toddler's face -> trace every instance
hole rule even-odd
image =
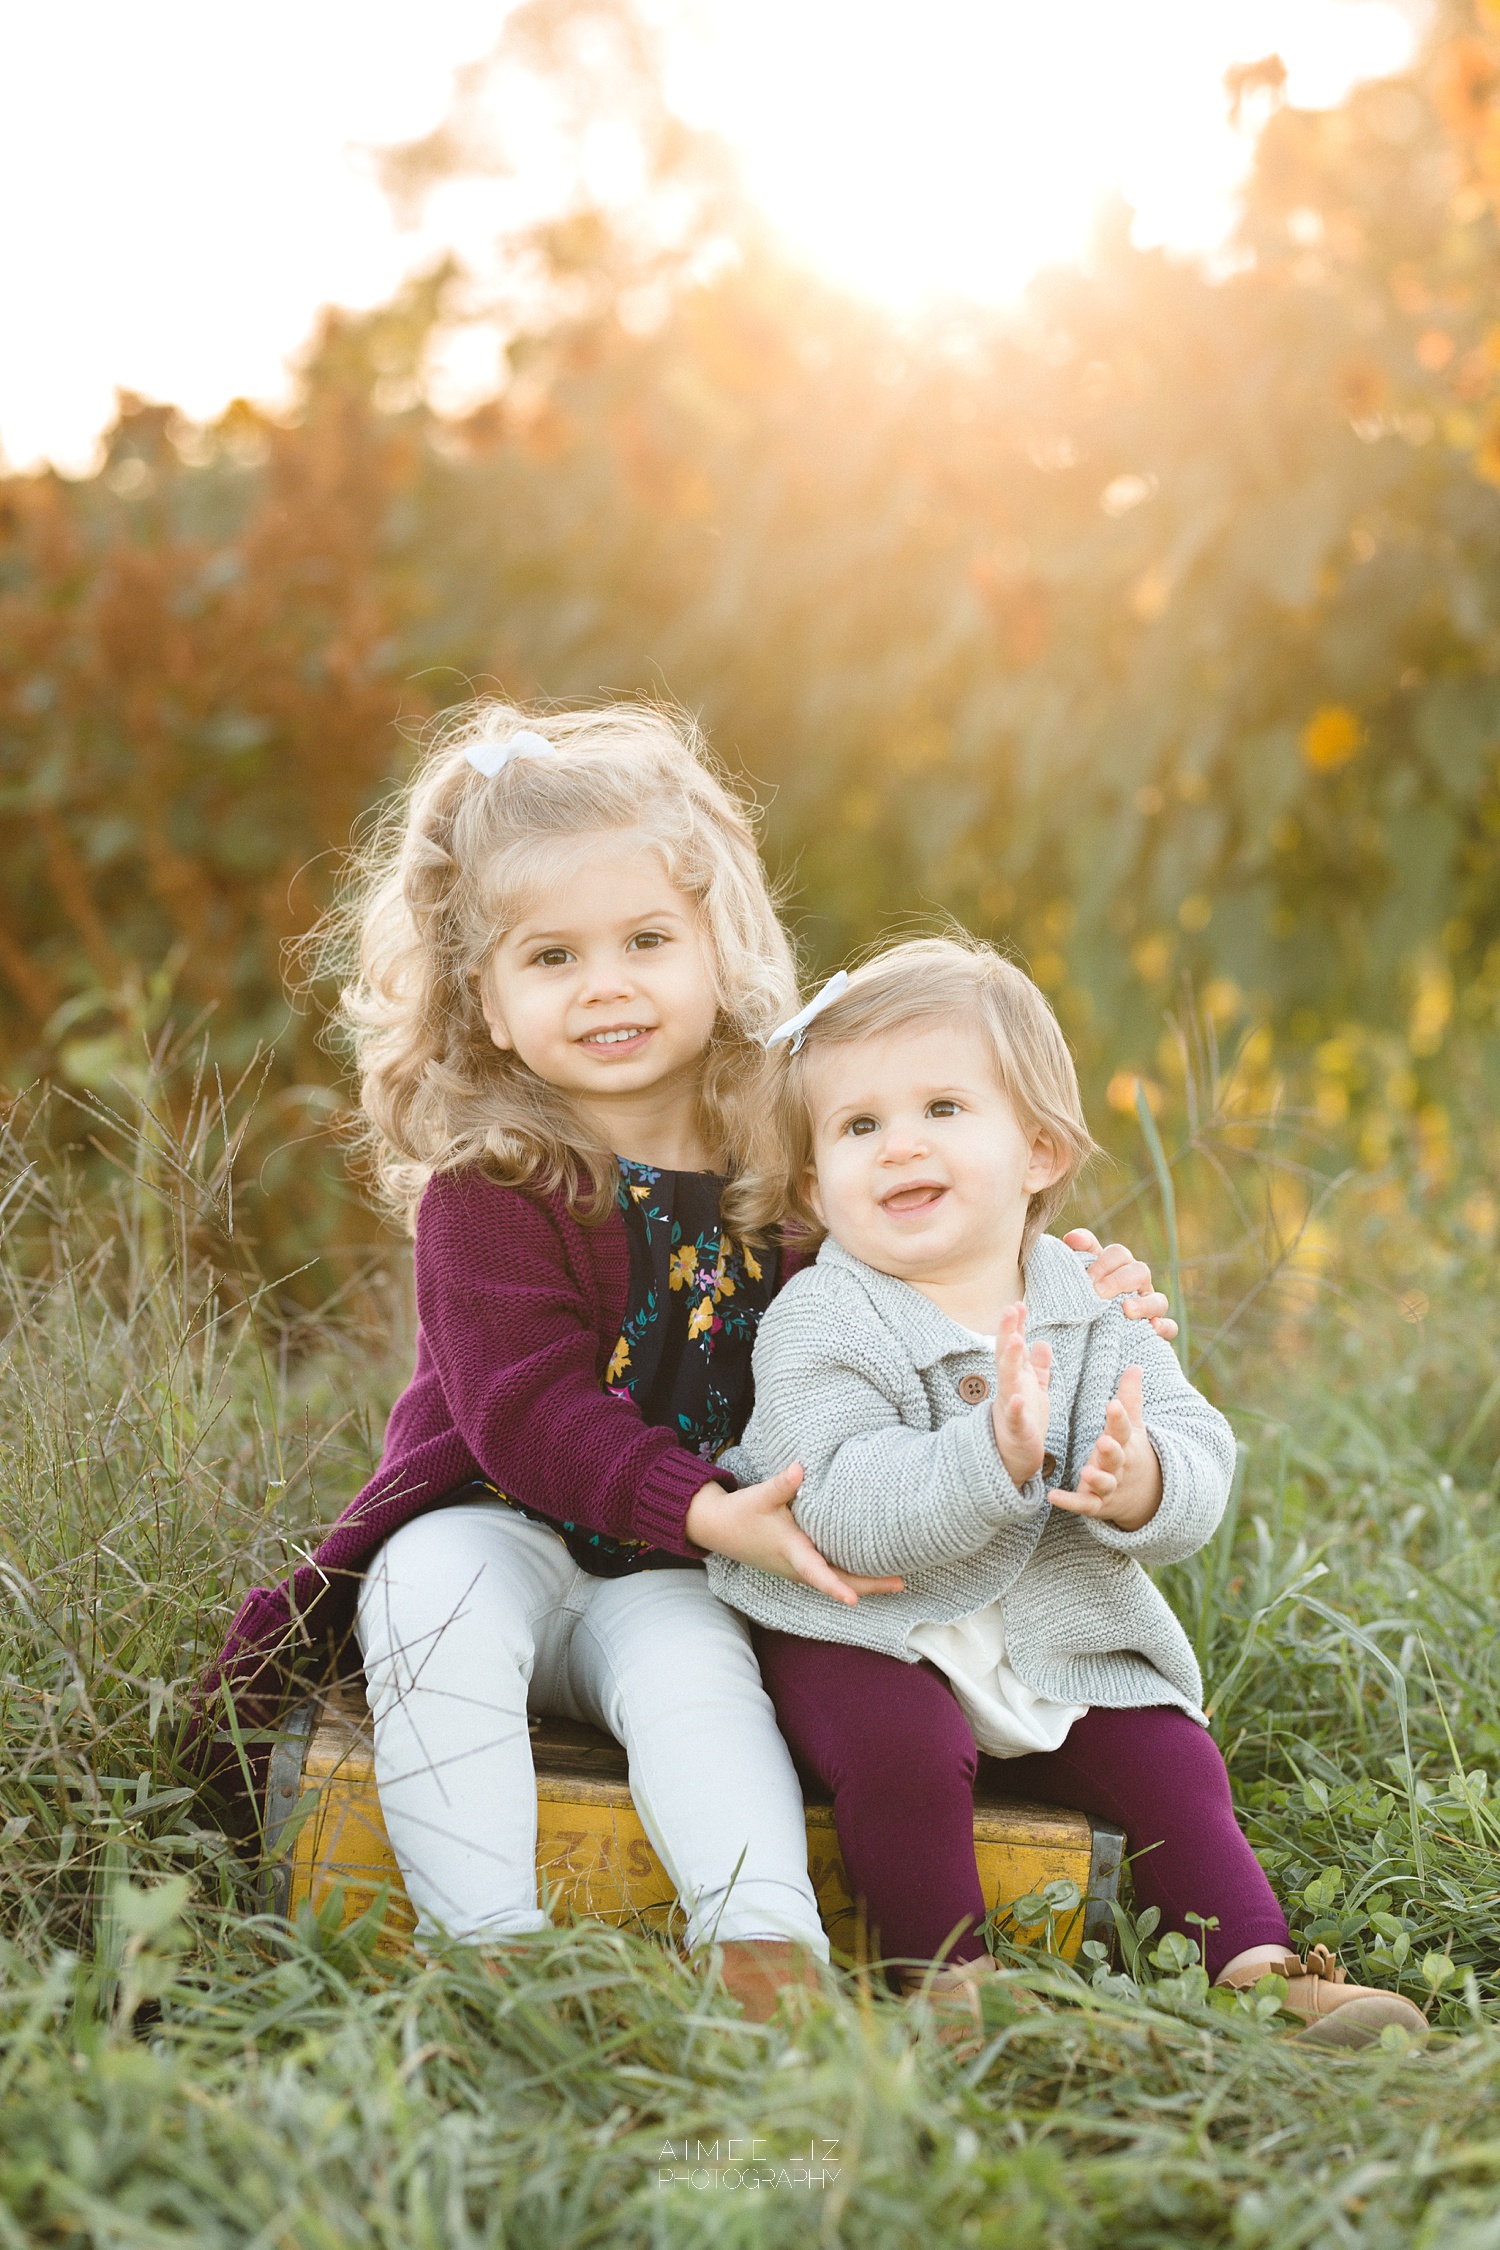
[[[694,902],[670,882],[658,853],[636,838],[587,837],[559,850],[554,870],[539,884],[513,927],[503,934],[479,982],[485,1017],[496,1046],[516,1052],[539,1077],[584,1099],[645,1092],[698,1067],[718,1013],[709,955]]]
[[[990,1049],[981,1035],[957,1021],[929,1024],[810,1054],[805,1074],[814,1142],[813,1204],[835,1241],[867,1264],[918,1285],[993,1266],[1010,1293],[1030,1196],[1059,1175],[1061,1158],[1048,1139],[1033,1140],[1022,1128],[999,1085]]]

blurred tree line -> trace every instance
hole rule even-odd
[[[84,1089],[139,1078],[152,1040],[203,1036],[220,1071],[268,1070],[262,1145],[279,1254],[307,1255],[354,1224],[326,1134],[338,1069],[285,996],[282,950],[325,901],[352,826],[403,766],[420,719],[491,685],[524,699],[662,693],[700,711],[723,760],[754,779],[815,969],[905,918],[947,912],[1020,950],[1057,1001],[1094,1091],[1128,1112],[1138,1071],[1168,1100],[1182,1065],[1162,1010],[1190,1005],[1258,1101],[1281,1079],[1375,1160],[1399,1139],[1443,1188],[1458,1126],[1482,1126],[1500,958],[1500,0],[1444,0],[1417,64],[1325,113],[1285,107],[1275,58],[1232,74],[1232,101],[1262,122],[1238,239],[1214,271],[1131,245],[1128,213],[1106,214],[1085,267],[1043,275],[1020,307],[897,319],[801,270],[747,206],[723,151],[670,114],[651,42],[625,0],[530,0],[429,141],[385,154],[386,185],[410,208],[454,180],[504,179],[506,101],[542,87],[576,151],[601,125],[630,134],[639,186],[606,204],[585,186],[548,222],[508,231],[485,275],[447,264],[371,316],[326,315],[284,416],[237,404],[210,428],[125,397],[98,474],[0,479],[0,1056],[12,1087],[48,1073]],[[508,341],[496,395],[459,416],[434,411],[428,375],[456,331],[499,323]],[[1495,1202],[1480,1188],[1464,1204],[1471,1232],[1495,1234]]]

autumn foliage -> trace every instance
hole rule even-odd
[[[578,210],[506,248],[507,380],[493,400],[455,422],[426,403],[429,355],[475,304],[474,279],[444,270],[373,317],[329,316],[308,351],[296,411],[277,419],[240,405],[208,430],[127,398],[97,476],[10,477],[0,490],[0,1056],[12,1086],[48,1072],[83,1087],[138,1068],[147,1041],[198,1024],[227,1073],[269,1056],[278,1224],[300,1246],[341,1224],[318,1143],[337,1070],[285,993],[284,948],[325,900],[350,829],[408,757],[412,723],[491,682],[522,698],[664,693],[700,711],[725,762],[753,777],[815,961],[840,957],[901,917],[949,912],[1018,946],[1056,998],[1096,1088],[1163,1071],[1161,1013],[1184,989],[1266,1085],[1278,1071],[1379,1148],[1432,1116],[1485,1077],[1500,988],[1500,12],[1450,4],[1413,69],[1324,114],[1277,108],[1263,128],[1233,269],[1215,274],[1131,246],[1125,215],[1103,222],[1086,270],[1043,276],[1019,310],[897,322],[818,283],[767,238],[713,151],[670,118],[625,0],[551,0],[519,11],[502,52],[635,120],[648,174],[639,211]],[[410,198],[478,161],[464,130],[486,89],[472,78],[448,131],[392,159],[392,183]],[[1234,97],[1279,100],[1277,73],[1257,64]],[[615,40],[615,80],[599,79],[600,29]]]

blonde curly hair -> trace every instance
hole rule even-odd
[[[479,976],[560,842],[593,834],[633,834],[659,853],[671,882],[699,908],[719,1009],[703,1062],[700,1125],[717,1167],[732,1175],[745,1165],[755,1129],[754,1088],[764,1069],[763,1035],[796,1004],[794,960],[757,851],[752,810],[713,772],[698,728],[685,716],[640,703],[530,714],[504,701],[481,701],[447,718],[432,734],[410,785],[383,809],[367,846],[354,857],[347,892],[312,940],[312,963],[344,978],[337,1014],[358,1068],[365,1143],[380,1197],[411,1228],[422,1191],[434,1173],[481,1163],[499,1180],[545,1193],[563,1189],[580,1218],[600,1220],[615,1204],[616,1160],[567,1097],[493,1042],[481,1008]],[[476,746],[501,746],[522,728],[541,732],[559,756],[512,759],[489,779],[467,757]]]

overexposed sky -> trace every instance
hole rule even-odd
[[[0,0],[0,296],[8,315],[0,362],[0,451],[10,465],[86,465],[119,384],[208,417],[238,393],[275,402],[320,304],[373,305],[437,252],[444,227],[441,198],[421,234],[398,231],[359,148],[425,134],[443,114],[454,67],[491,49],[508,0],[110,0]],[[1278,50],[1288,65],[1292,100],[1330,105],[1356,80],[1402,67],[1421,0],[969,0],[649,0],[648,13],[669,26],[673,92],[687,115],[723,130],[741,151],[751,185],[777,225],[834,278],[903,306],[952,291],[1005,299],[1041,264],[1078,252],[1103,194],[1117,188],[1138,211],[1137,239],[1207,250],[1223,239],[1250,144],[1225,122],[1224,68]]]
[[[1223,240],[1251,142],[1228,126],[1222,76],[1229,65],[1279,53],[1289,69],[1288,98],[1309,107],[1335,105],[1356,80],[1399,70],[1412,54],[1415,13],[1383,0],[1007,0],[756,0],[715,8],[715,37],[692,57],[691,100],[741,144],[759,200],[831,270],[869,291],[907,304],[940,289],[1007,298],[1042,264],[1078,253],[1103,195],[1117,188],[1137,211],[1136,240],[1199,250]]]

